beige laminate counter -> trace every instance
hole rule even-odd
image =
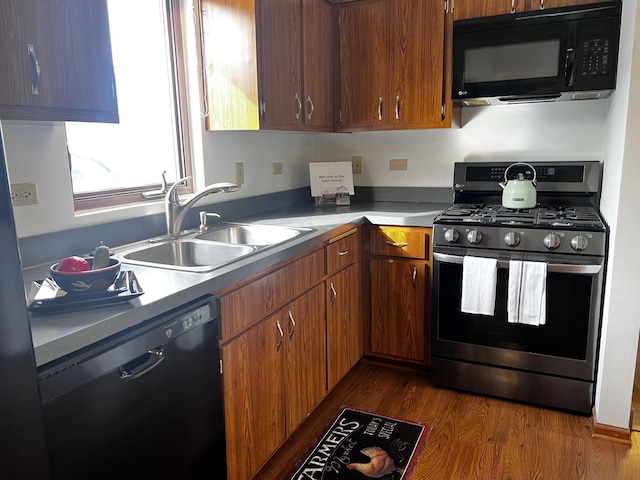
[[[207,295],[225,286],[254,274],[359,225],[367,223],[382,225],[397,225],[431,227],[434,219],[447,205],[433,203],[371,202],[338,207],[315,207],[311,205],[286,208],[236,220],[236,221],[297,227],[311,227],[313,231],[206,273],[194,273],[122,264],[124,268],[134,271],[145,294],[126,303],[84,310],[52,314],[31,312],[31,325],[36,364],[40,367],[85,349],[126,330]],[[48,265],[26,269],[24,275],[26,284],[48,275]]]

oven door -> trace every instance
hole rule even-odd
[[[600,320],[603,271],[603,258],[561,255],[530,254],[476,250],[469,252],[464,249],[444,249],[446,253],[434,249],[433,262],[433,311],[432,356],[443,358],[584,380],[594,382],[597,342]],[[547,307],[545,324],[538,326],[509,323],[507,319],[507,302],[509,262],[512,259],[547,262]],[[498,269],[495,314],[490,316],[461,313],[461,305],[463,258],[468,253],[474,256],[498,258]]]

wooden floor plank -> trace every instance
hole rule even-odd
[[[530,405],[433,387],[425,373],[389,367],[363,361],[355,367],[273,457],[255,478],[259,480],[285,480],[297,461],[301,460],[342,405],[431,425],[432,429],[429,439],[418,460],[411,480],[509,480],[591,480],[640,480],[640,433],[633,434],[631,447],[604,440],[591,438],[591,418]]]

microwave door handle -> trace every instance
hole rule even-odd
[[[569,87],[573,86],[574,80],[574,73],[575,51],[573,48],[567,48],[566,52],[565,63],[565,86]]]

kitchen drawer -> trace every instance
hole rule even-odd
[[[371,254],[398,257],[422,259],[427,259],[429,254],[429,233],[430,229],[415,227],[400,227],[378,226],[372,228],[370,232],[370,244]]]
[[[282,268],[264,276],[226,295],[221,296],[219,300],[219,311],[221,332],[220,341],[224,342],[243,332],[292,299],[322,280],[324,273],[324,250],[320,249]]]
[[[332,239],[330,244],[326,247],[326,274],[330,275],[357,261],[359,253],[359,237],[356,228],[342,236]]]

